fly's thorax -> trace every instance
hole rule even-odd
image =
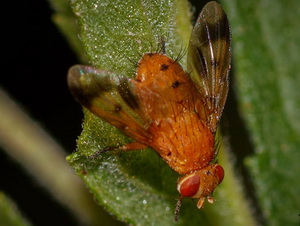
[[[159,53],[147,53],[143,55],[138,64],[136,80],[140,82],[143,82],[147,84],[152,82],[153,78],[158,79],[162,76],[159,75],[162,74],[166,75],[165,78],[171,78],[176,75],[175,71],[176,72],[180,74],[185,73],[180,64],[167,56],[163,54]]]
[[[177,189],[179,192],[183,197],[198,198],[206,197],[211,195],[214,190],[222,181],[224,177],[224,171],[223,167],[218,164],[212,164],[202,169],[192,173],[186,175],[179,179],[177,186]]]

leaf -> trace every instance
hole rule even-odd
[[[237,94],[241,111],[243,115],[254,145],[254,154],[247,159],[246,163],[251,173],[259,204],[265,218],[265,222],[271,225],[296,225],[299,220],[299,197],[300,185],[299,181],[300,169],[299,161],[300,157],[300,123],[299,119],[300,111],[300,77],[299,73],[300,67],[299,61],[300,57],[300,33],[299,29],[300,11],[299,1],[295,0],[284,2],[279,0],[269,1],[251,1],[243,2],[237,0],[227,1],[226,6],[233,33],[233,46],[235,65],[234,69],[235,73]]]
[[[49,0],[49,2],[52,7],[54,11],[53,18],[52,16],[53,21],[57,26],[60,30],[64,34],[70,45],[79,58],[84,62],[87,61],[86,57],[83,53],[83,49],[81,41],[79,39],[78,35],[79,29],[76,23],[75,17],[72,11],[69,0]]]
[[[114,214],[119,220],[136,225],[174,225],[173,217],[176,200],[179,196],[176,186],[178,175],[157,156],[154,151],[149,149],[137,151],[123,152],[113,151],[103,154],[96,159],[89,158],[93,153],[108,146],[118,146],[131,141],[116,129],[85,110],[85,117],[83,127],[83,131],[78,140],[77,152],[68,157],[68,161],[85,182],[94,195],[97,202],[102,205],[110,212]],[[80,27],[80,36],[90,65],[125,76],[135,77],[135,65],[143,53],[156,51],[160,46],[160,41],[162,37],[166,40],[166,47],[167,55],[176,58],[181,51],[186,47],[191,30],[189,23],[189,8],[187,2],[182,0],[140,1],[78,0],[72,0],[73,10],[78,19]],[[212,205],[206,202],[204,210],[197,210],[195,200],[185,199],[182,205],[179,221],[176,225],[255,225],[247,204],[243,196],[242,190],[236,179],[227,154],[221,150],[220,160],[226,171],[226,177],[220,188],[216,190],[216,196],[217,202]],[[185,62],[183,58],[180,63],[185,66]]]
[[[27,220],[22,217],[15,205],[4,193],[0,192],[0,220],[2,225],[9,226],[27,226],[31,225]]]

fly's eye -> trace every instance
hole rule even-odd
[[[222,166],[218,165],[215,166],[216,173],[219,179],[219,184],[223,181],[224,175],[224,170]]]
[[[200,177],[201,176],[193,174],[195,175],[192,175],[182,179],[183,180],[179,181],[178,188],[179,193],[183,196],[186,197],[191,197],[197,194],[198,191],[200,186]]]

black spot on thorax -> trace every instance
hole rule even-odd
[[[177,87],[181,84],[177,81],[174,81],[172,84],[173,89],[174,88],[179,88]]]
[[[163,64],[162,64],[160,68],[161,71],[164,71],[168,69],[169,67],[169,65]]]

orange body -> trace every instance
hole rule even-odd
[[[200,169],[208,165],[214,156],[214,136],[206,124],[201,119],[201,109],[203,106],[202,99],[195,86],[180,65],[175,61],[162,54],[145,54],[140,61],[138,66],[136,79],[132,81],[135,88],[135,93],[138,98],[145,118],[151,119],[151,123],[148,130],[154,136],[145,144],[156,150],[165,161],[176,171],[181,174],[186,174]]]

